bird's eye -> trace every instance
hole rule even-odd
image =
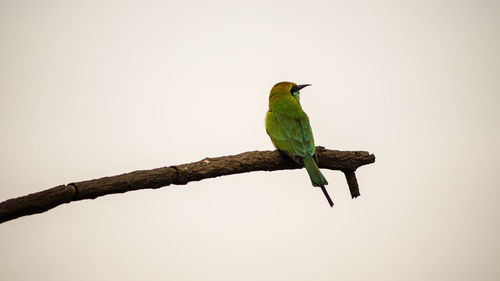
[[[297,86],[295,86],[295,85],[291,87],[290,92],[292,95],[293,93],[298,91]]]

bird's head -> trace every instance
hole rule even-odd
[[[275,84],[271,90],[269,99],[277,99],[285,97],[290,96],[294,97],[299,103],[300,99],[300,92],[299,92],[302,88],[312,85],[310,84],[305,84],[297,85],[296,83],[290,82],[280,82],[276,84]]]

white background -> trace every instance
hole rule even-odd
[[[0,201],[71,182],[195,161],[207,157],[229,155],[246,151],[274,149],[263,127],[269,90],[279,80],[314,84],[302,91],[301,103],[310,117],[317,145],[340,150],[365,150],[375,154],[377,162],[357,170],[362,196],[351,201],[344,177],[339,171],[323,170],[336,206],[330,209],[320,190],[311,187],[305,170],[246,173],[153,190],[144,190],[70,203],[41,214],[16,219],[0,225],[0,280],[19,280],[500,280],[500,177],[498,161],[500,153],[500,1],[40,1],[0,0]]]

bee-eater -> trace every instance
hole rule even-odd
[[[266,116],[266,130],[276,148],[291,158],[296,162],[305,166],[311,180],[313,186],[321,187],[324,194],[327,199],[330,206],[334,205],[325,187],[328,183],[320,171],[316,162],[314,140],[308,116],[303,110],[300,103],[300,90],[310,84],[297,85],[291,82],[280,82],[273,86],[270,93],[269,100],[269,109]]]

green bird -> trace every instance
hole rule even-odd
[[[269,100],[269,109],[266,115],[266,130],[276,148],[291,158],[296,162],[305,166],[313,185],[321,188],[331,207],[334,205],[325,187],[328,183],[317,165],[315,155],[315,146],[312,131],[307,114],[303,110],[300,103],[300,90],[305,87],[310,86],[310,84],[297,85],[291,82],[280,82],[273,86],[270,93]]]

